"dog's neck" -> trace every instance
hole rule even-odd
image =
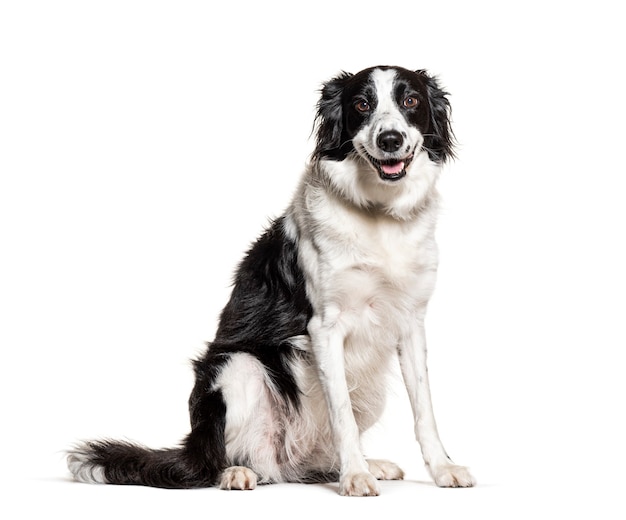
[[[394,182],[382,182],[368,165],[358,157],[349,157],[342,161],[322,159],[314,161],[310,164],[304,180],[304,189],[314,190],[319,189],[333,196],[347,206],[353,206],[355,210],[368,213],[373,217],[392,218],[401,221],[411,221],[437,208],[439,196],[435,186],[441,167],[430,160],[425,152],[419,154],[404,178]]]

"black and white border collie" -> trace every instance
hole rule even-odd
[[[171,488],[218,486],[224,489],[252,489],[265,482],[339,482],[339,493],[352,496],[379,495],[378,479],[403,479],[402,469],[388,461],[364,459],[359,436],[380,418],[385,402],[385,375],[397,354],[415,418],[415,433],[426,465],[437,485],[445,487],[471,487],[475,481],[466,468],[452,463],[440,441],[432,409],[427,370],[424,317],[435,283],[438,256],[434,235],[439,199],[435,186],[442,164],[453,155],[453,135],[450,128],[448,95],[426,71],[415,72],[397,67],[379,66],[353,74],[343,73],[324,84],[317,108],[316,147],[290,206],[252,246],[237,270],[231,297],[221,314],[218,330],[203,357],[195,361],[195,384],[189,400],[191,431],[178,448],[155,450],[127,442],[100,440],[81,443],[68,453],[68,467],[77,480],[84,482],[141,485]]]

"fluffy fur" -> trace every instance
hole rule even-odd
[[[452,464],[439,439],[432,408],[427,374],[424,317],[435,283],[437,255],[434,233],[438,202],[435,185],[442,164],[454,154],[448,100],[436,80],[423,71],[414,72],[397,67],[374,67],[354,75],[343,73],[324,84],[318,105],[315,150],[289,209],[257,240],[239,266],[229,302],[223,310],[216,335],[203,357],[195,361],[196,382],[189,400],[191,431],[178,448],[155,450],[125,442],[106,440],[84,442],[68,453],[68,467],[78,481],[183,488],[217,485],[224,489],[253,489],[258,483],[339,481],[340,494],[356,496],[378,495],[377,479],[402,479],[402,470],[390,462],[363,459],[359,436],[379,419],[385,404],[385,374],[397,354],[415,418],[415,433],[431,476],[440,487],[471,486],[475,482],[466,468]]]

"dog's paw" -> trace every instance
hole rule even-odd
[[[452,464],[446,464],[432,469],[432,475],[435,482],[439,487],[472,487],[477,483],[466,467]]]
[[[343,496],[377,496],[380,494],[377,482],[373,475],[367,472],[361,472],[359,473],[349,474],[342,478],[340,482],[340,494]]]
[[[370,473],[378,480],[402,480],[404,477],[404,471],[394,463],[386,460],[368,459],[367,461]]]
[[[240,466],[235,466],[227,468],[223,473],[220,482],[220,489],[227,490],[252,490],[256,488],[257,482],[257,476],[253,471],[248,468]]]

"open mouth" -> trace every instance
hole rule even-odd
[[[380,179],[387,181],[396,181],[402,178],[406,175],[406,170],[413,158],[413,154],[412,153],[405,158],[400,160],[396,159],[379,160],[367,154],[368,159],[378,172]]]

